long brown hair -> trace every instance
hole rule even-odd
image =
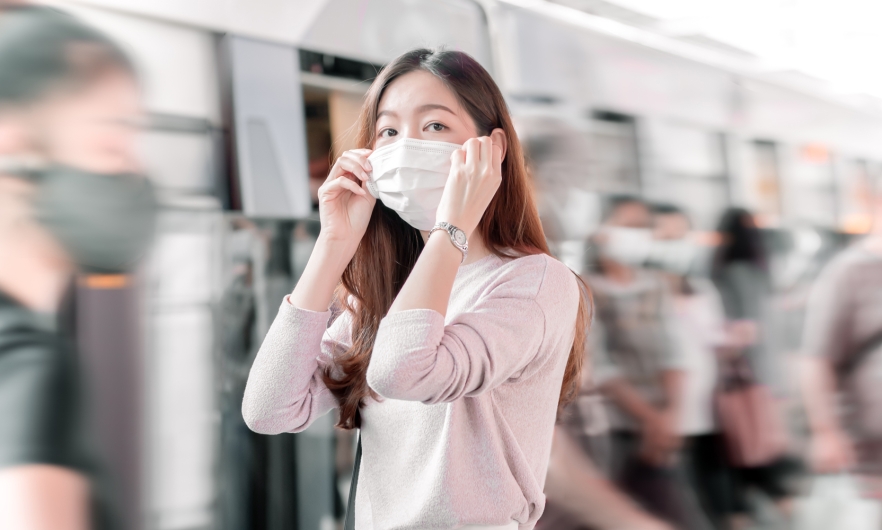
[[[459,51],[416,49],[400,56],[384,67],[367,92],[360,116],[357,142],[360,147],[373,148],[378,106],[385,89],[397,78],[412,71],[427,71],[442,80],[475,122],[479,134],[488,135],[496,128],[503,129],[508,141],[507,152],[502,164],[502,182],[477,228],[489,252],[501,257],[516,257],[543,253],[550,254],[536,207],[523,154],[503,96],[487,71],[469,55]],[[336,296],[338,303],[352,315],[352,347],[335,361],[342,377],[328,369],[324,374],[324,382],[339,401],[339,427],[350,429],[360,425],[360,408],[368,396],[378,397],[367,385],[366,374],[379,324],[388,311],[415,264],[424,245],[420,232],[400,218],[396,213],[377,201],[364,236],[352,260],[344,271]],[[586,331],[590,321],[591,304],[588,288],[579,280],[582,292],[575,327],[575,338],[566,367],[559,402],[561,407],[573,399],[578,391],[581,373]]]

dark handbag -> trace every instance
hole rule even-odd
[[[729,462],[735,467],[756,467],[771,463],[786,452],[788,445],[786,429],[774,397],[767,386],[757,383],[745,356],[740,356],[723,361],[721,368],[722,376],[715,398],[716,411]]]
[[[362,455],[362,448],[361,437],[359,433],[358,439],[354,467],[349,492],[349,496],[345,518],[344,526],[344,530],[355,530],[355,507],[356,493]]]

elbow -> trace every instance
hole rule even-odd
[[[296,418],[285,418],[276,411],[259,402],[249,399],[247,393],[242,406],[242,417],[247,427],[254,432],[259,434],[272,435],[288,432],[299,432],[307,427],[307,422]]]
[[[277,431],[270,415],[260,407],[254,404],[252,400],[249,400],[247,394],[242,405],[242,417],[247,427],[254,432],[261,434],[277,434],[282,431]]]

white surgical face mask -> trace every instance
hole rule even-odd
[[[368,158],[372,168],[372,175],[367,184],[368,191],[376,198],[382,201],[384,205],[393,210],[405,221],[419,230],[428,231],[433,227],[436,221],[436,214],[451,166],[450,158],[452,153],[463,146],[451,143],[404,138],[393,143],[376,149]]]
[[[602,255],[611,260],[631,266],[643,266],[649,256],[652,243],[652,235],[649,229],[612,226],[608,226],[602,229],[606,240],[601,249]]]
[[[698,250],[695,244],[690,240],[686,238],[671,240],[655,240],[652,245],[649,261],[654,264],[667,271],[679,275],[684,276],[691,272],[697,256]]]

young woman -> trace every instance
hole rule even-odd
[[[321,235],[295,291],[285,299],[252,368],[243,404],[244,418],[252,429],[265,433],[304,430],[315,418],[337,407],[342,428],[361,428],[363,456],[356,494],[355,527],[359,529],[533,528],[544,507],[543,487],[558,404],[572,397],[578,384],[590,304],[572,272],[549,255],[530,187],[522,153],[502,95],[488,73],[472,58],[462,52],[418,50],[403,54],[382,70],[367,94],[359,123],[361,148],[344,153],[336,162],[320,192]],[[330,304],[342,305],[343,313],[328,327]]]

